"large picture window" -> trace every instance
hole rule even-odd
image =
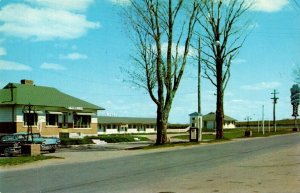
[[[89,115],[81,115],[75,114],[74,117],[74,127],[77,128],[90,128],[91,120],[91,116]]]
[[[46,125],[49,126],[57,126],[58,124],[58,114],[46,114]]]
[[[27,125],[25,126],[29,125],[33,126],[37,126],[38,115],[35,113],[24,113],[24,125]]]

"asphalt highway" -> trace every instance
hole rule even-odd
[[[39,192],[64,193],[75,192],[126,193],[142,192],[149,193],[163,193],[170,192],[175,193],[226,192],[300,192],[300,134],[287,135],[272,137],[213,144],[169,150],[149,151],[146,150],[140,154],[81,163],[72,163],[44,166],[38,166],[34,168],[8,171],[0,171],[0,193],[12,193],[25,192],[32,193]]]

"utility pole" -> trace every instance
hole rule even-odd
[[[199,37],[198,48],[198,112],[200,116],[202,114],[201,110],[202,112],[201,103],[201,37]]]
[[[263,136],[265,134],[264,121],[264,105],[262,105],[262,128]]]
[[[31,140],[32,140],[31,142],[33,142],[33,134],[32,127],[34,125],[35,119],[34,114],[35,116],[35,107],[29,103],[29,104],[24,106],[23,109],[23,111],[27,113],[27,119],[26,117],[27,121],[26,119],[27,125],[27,138],[26,140],[28,144],[29,141],[29,136],[31,136]]]
[[[273,96],[273,98],[271,98],[273,101],[273,124],[274,132],[276,132],[276,107],[277,101],[279,98],[275,95],[280,94],[274,89],[273,93],[271,93]]]
[[[201,38],[199,35],[198,48],[198,119],[199,135],[199,141],[202,141],[202,116],[201,99]]]

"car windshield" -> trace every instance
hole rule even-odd
[[[15,136],[11,135],[4,135],[6,136],[2,136],[1,141],[15,141],[16,140]]]

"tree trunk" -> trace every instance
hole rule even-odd
[[[168,142],[167,137],[167,133],[168,121],[167,123],[168,117],[168,113],[164,112],[163,110],[158,108],[157,113],[157,136],[156,143],[157,145],[161,145],[166,143]]]
[[[223,129],[224,121],[224,117],[223,100],[223,93],[219,93],[221,94],[217,94],[217,102],[216,119],[216,139],[222,139],[224,138]]]
[[[216,139],[223,139],[224,137],[223,133],[224,115],[223,98],[224,94],[223,85],[224,84],[223,79],[223,71],[222,64],[223,62],[219,59],[218,58],[216,67],[217,67],[217,94],[216,113]],[[218,53],[222,53],[219,50],[219,46],[218,49]],[[217,57],[219,58],[221,57]]]

